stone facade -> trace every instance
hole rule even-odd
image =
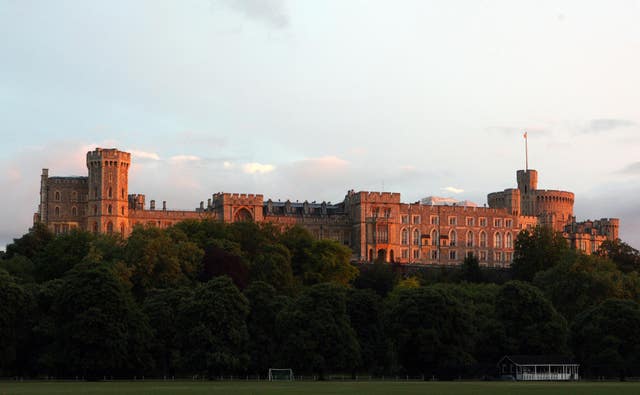
[[[135,225],[166,227],[187,219],[211,219],[229,223],[241,221],[269,222],[284,227],[299,225],[307,229],[318,239],[331,239],[350,247],[355,261],[371,261],[378,259],[390,262],[445,265],[459,265],[467,254],[475,254],[485,266],[508,267],[512,261],[516,237],[521,230],[546,225],[563,234],[571,246],[587,253],[595,251],[604,240],[618,238],[619,220],[614,218],[577,222],[573,214],[574,193],[563,191],[538,190],[536,170],[517,170],[517,188],[488,194],[488,207],[453,205],[428,205],[419,203],[402,203],[400,193],[348,191],[343,201],[337,204],[264,200],[263,194],[216,193],[192,211],[167,210],[165,201],[159,209],[152,199],[146,207],[145,195],[128,193],[128,173],[131,154],[113,149],[98,148],[87,153],[88,177],[49,177],[47,168],[42,171],[39,209],[33,221],[45,223],[54,233],[63,233],[75,228],[127,237]]]

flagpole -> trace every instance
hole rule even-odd
[[[525,165],[525,171],[528,172],[528,141],[527,132],[524,133],[525,145],[525,156],[526,160]]]

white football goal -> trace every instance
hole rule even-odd
[[[292,369],[282,369],[270,368],[268,374],[268,380],[271,381],[293,381],[294,379],[293,373]]]

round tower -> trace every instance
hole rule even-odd
[[[87,153],[88,185],[87,229],[95,233],[120,234],[124,236],[129,233],[128,216],[128,172],[130,164],[130,154],[116,149],[107,149],[98,148]]]

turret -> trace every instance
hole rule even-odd
[[[130,164],[130,154],[116,149],[107,149],[98,148],[87,153],[88,181],[88,230],[96,233],[101,232],[111,234],[117,232],[124,236],[129,232],[128,219],[128,172]]]

